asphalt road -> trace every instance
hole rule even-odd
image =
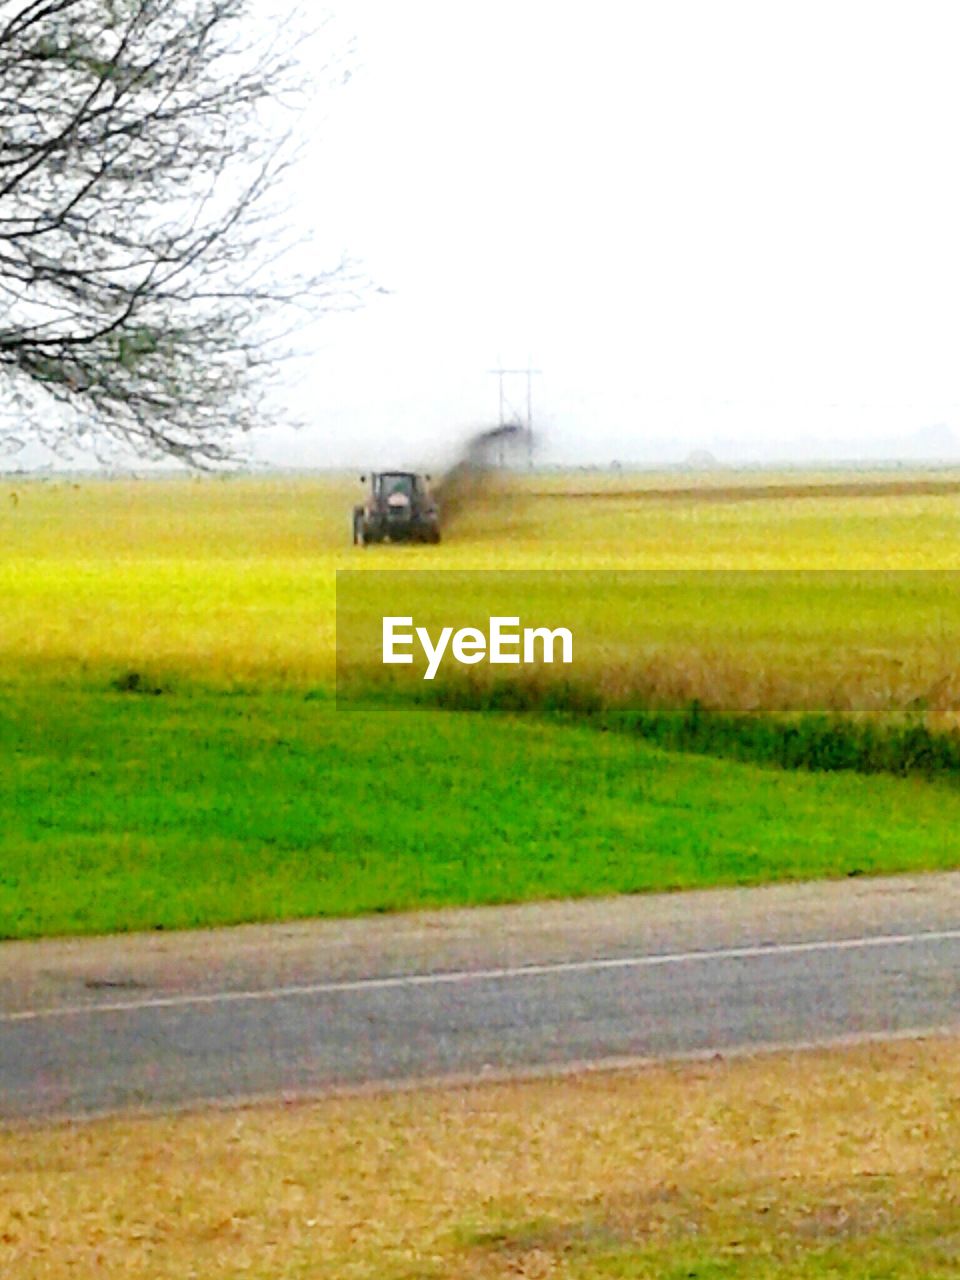
[[[634,1059],[960,1028],[960,874],[432,913],[396,918],[0,946],[0,1116],[7,1120],[275,1096],[466,1075],[579,1067]]]

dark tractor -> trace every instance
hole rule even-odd
[[[370,492],[365,504],[354,507],[352,528],[354,545],[366,545],[372,543],[410,541],[436,543],[440,541],[439,511],[428,487],[429,477],[411,472],[383,472],[370,475]]]

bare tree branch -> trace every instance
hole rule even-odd
[[[203,463],[229,457],[232,439],[259,422],[261,390],[279,355],[277,312],[314,313],[354,298],[344,263],[324,272],[284,277],[277,272],[284,256],[267,204],[291,160],[290,137],[267,128],[299,88],[294,63],[282,40],[259,42],[244,0],[0,0],[0,438],[20,439],[27,419],[43,439],[116,439],[144,453]],[[50,399],[71,412],[50,419]]]

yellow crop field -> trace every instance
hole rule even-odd
[[[960,570],[960,480],[956,473],[879,473],[873,476],[726,475],[719,478],[582,473],[525,477],[463,517],[439,547],[392,546],[358,549],[349,544],[350,509],[363,493],[357,477],[327,476],[152,479],[8,480],[0,495],[0,674],[4,679],[83,680],[126,669],[178,675],[199,681],[305,685],[331,681],[334,663],[335,569],[854,570]],[[874,608],[864,620],[838,598],[836,625],[853,629],[866,680],[885,679],[899,697],[949,681],[948,628],[924,648],[915,671],[903,679],[902,645],[911,643],[909,615],[900,619],[900,641],[886,634],[893,619]],[[689,695],[704,661],[701,648],[681,645],[684,627],[677,622],[646,657],[649,670],[667,663],[662,687]],[[630,637],[610,634],[605,666],[621,681],[636,657]],[[732,645],[757,610],[745,607],[727,630]],[[723,619],[718,616],[714,676],[724,669]],[[948,616],[953,584],[944,576],[934,594]],[[720,679],[728,698],[741,677],[735,672]],[[790,653],[775,651],[774,665],[786,671]],[[754,687],[746,702],[766,695]]]

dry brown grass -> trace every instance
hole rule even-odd
[[[673,476],[668,483],[660,483],[661,478],[633,477],[619,485],[606,476],[604,483],[591,487],[583,483],[570,486],[567,492],[560,492],[556,486],[539,487],[539,479],[530,480],[527,496],[531,498],[612,499],[730,502],[799,499],[938,497],[960,495],[960,479],[953,473],[950,477],[908,476],[890,479],[874,474],[860,478],[814,478],[791,479],[784,475],[768,477],[759,474],[732,484],[723,472],[713,472],[691,484]]]
[[[957,1198],[960,1157],[960,1042],[946,1040],[661,1067],[640,1072],[323,1101],[222,1113],[112,1120],[7,1133],[0,1138],[0,1274],[24,1280],[62,1280],[66,1277],[338,1277],[653,1276],[657,1275],[954,1275],[960,1232]],[[873,1270],[844,1269],[855,1258],[872,1259]]]

